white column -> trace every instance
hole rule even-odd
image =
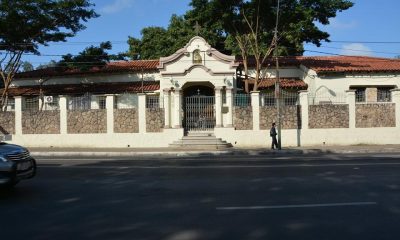
[[[227,119],[227,123],[226,127],[230,127],[229,128],[233,127],[233,88],[229,87],[231,88],[226,88],[226,103],[228,108]]]
[[[114,95],[110,94],[108,95],[106,95],[106,102],[107,120],[107,133],[110,134],[114,133]]]
[[[253,130],[260,130],[260,92],[258,91],[252,91],[251,94],[251,100],[253,119]]]
[[[181,108],[181,89],[179,88],[175,88],[174,93],[174,128],[181,128],[182,126]]]
[[[306,90],[302,90],[300,91],[299,92],[299,98],[301,109],[301,129],[308,129],[309,127],[309,108],[308,95],[308,91]]]
[[[139,129],[139,133],[145,133],[146,131],[146,94],[142,93],[139,93],[138,96],[138,113]]]
[[[214,126],[218,128],[222,127],[222,95],[221,93],[222,87],[215,87],[215,106],[216,122],[216,126]]]
[[[347,90],[346,93],[346,101],[349,106],[349,128],[351,129],[356,127],[356,118],[355,113],[356,109],[355,98],[355,90]]]
[[[22,135],[22,96],[15,96],[15,132],[16,135]]]
[[[400,89],[398,88],[396,89],[391,90],[391,94],[392,102],[395,103],[395,109],[396,123],[396,127],[399,128],[400,128]]]
[[[59,96],[59,100],[60,116],[60,134],[67,134],[67,96],[61,96],[63,95]]]
[[[164,89],[163,90],[163,96],[164,114],[164,121],[165,125],[164,127],[165,129],[170,128],[170,89],[168,88]]]

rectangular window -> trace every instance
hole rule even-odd
[[[15,111],[15,99],[13,98],[8,98],[7,101],[7,103],[5,111]]]
[[[106,96],[98,96],[97,98],[99,109],[106,109]]]
[[[84,94],[86,95],[77,96],[73,96],[68,99],[68,109],[71,110],[87,110],[91,109],[91,98],[90,94]]]
[[[23,110],[28,111],[38,111],[39,109],[39,97],[37,96],[33,96],[35,97],[26,97],[22,99],[24,99],[23,106]]]
[[[380,102],[391,102],[391,91],[389,91],[393,88],[383,87],[385,88],[377,88],[377,101]]]
[[[356,92],[355,93],[355,98],[356,102],[365,102],[366,100],[366,89],[364,88],[355,88]]]

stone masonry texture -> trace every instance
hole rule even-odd
[[[396,127],[395,107],[395,103],[383,103],[381,104],[356,104],[356,128],[362,128],[383,127]]]
[[[54,110],[49,111],[22,111],[22,134],[60,134],[60,111]]]
[[[240,107],[236,106],[235,108],[234,106],[234,126],[236,130],[252,130],[253,128],[253,124],[252,115],[253,115],[251,106],[244,107]]]
[[[0,112],[0,130],[1,134],[15,134],[15,113],[13,112]]]
[[[98,110],[91,110],[80,110],[68,111],[67,116],[67,129],[68,133],[76,134],[79,133],[107,133],[107,121],[106,110],[102,109]]]
[[[160,109],[154,108],[156,109],[149,108],[147,109],[146,110],[146,132],[162,132],[162,130],[164,127],[164,109]]]
[[[309,105],[309,128],[317,129],[332,128],[349,128],[349,107],[347,104],[343,104],[333,105],[328,104],[324,105]]]
[[[117,133],[138,133],[139,131],[138,113],[137,109],[114,109],[114,132]]]
[[[301,107],[299,106],[282,106],[281,111],[283,121],[282,122],[282,129],[296,129],[301,127],[301,117],[300,119]],[[277,122],[277,108],[273,106],[263,106],[265,107],[260,107],[260,128],[261,130],[265,130],[270,129],[273,122]]]

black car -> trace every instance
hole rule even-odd
[[[36,163],[35,159],[31,157],[29,152],[26,148],[16,145],[12,144],[8,144],[4,142],[0,142],[0,186],[4,186],[11,187],[17,184],[20,180],[32,178],[36,175]]]

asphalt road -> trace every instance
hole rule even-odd
[[[0,239],[54,239],[58,240],[67,239],[187,240],[216,239],[240,240],[269,239],[319,239],[364,239],[379,240],[400,238],[400,155],[393,154],[367,155],[328,155],[318,156],[293,155],[277,156],[227,156],[178,159],[83,159],[57,158],[38,159],[39,165],[37,178],[22,182],[12,191],[0,190]]]

